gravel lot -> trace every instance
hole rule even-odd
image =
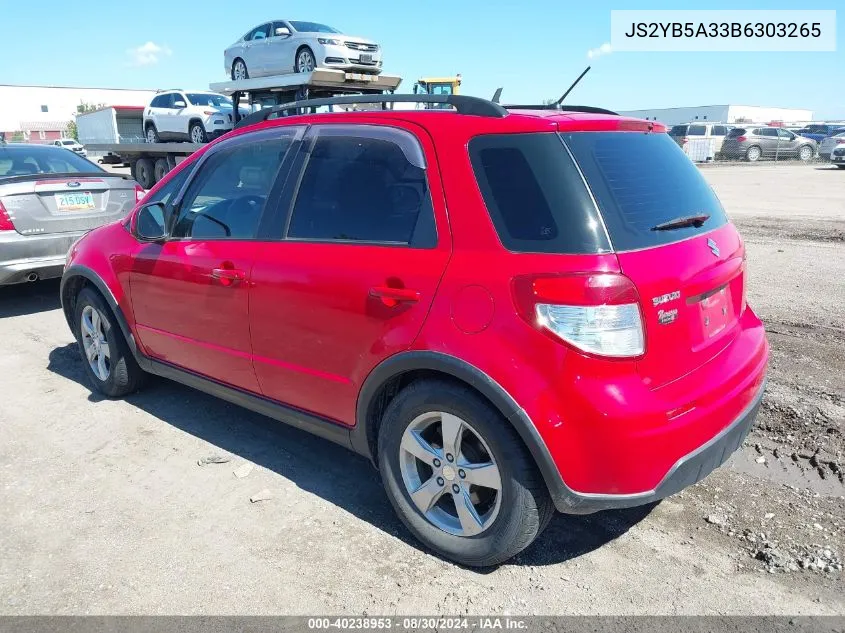
[[[161,380],[125,401],[108,401],[92,395],[57,300],[57,282],[0,290],[0,321],[2,393],[0,404],[0,545],[0,614],[449,614],[472,613],[553,614],[845,614],[845,498],[843,441],[845,410],[845,171],[811,166],[757,165],[703,169],[746,239],[749,252],[750,302],[766,321],[773,349],[769,387],[757,428],[730,463],[698,485],[655,506],[583,517],[558,516],[534,546],[513,562],[483,573],[451,565],[421,550],[393,514],[374,470],[366,461],[325,442],[184,387]],[[228,463],[199,466],[197,461],[214,454],[228,457]],[[266,488],[273,498],[253,504],[248,498]],[[245,463],[255,465],[243,479],[233,474]]]

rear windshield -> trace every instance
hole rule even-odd
[[[727,137],[730,138],[736,138],[741,136],[746,133],[746,128],[734,128],[728,132]]]
[[[588,191],[576,167],[557,134],[547,133],[484,135],[472,139],[469,144],[470,158],[478,184],[491,219],[505,248],[515,252],[591,254],[610,251],[610,245]]]
[[[659,133],[615,132],[582,132],[562,135],[581,169],[602,213],[614,250],[622,251],[646,248],[676,241],[709,231],[726,223],[727,219],[719,201],[699,170],[668,135]],[[653,230],[659,224],[694,215],[710,215],[700,228],[692,226],[670,230]]]
[[[76,173],[105,172],[100,167],[75,153],[55,146],[32,146],[21,145],[17,146],[0,146],[0,180],[10,177],[40,174],[61,173],[59,174]]]

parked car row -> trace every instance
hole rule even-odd
[[[835,149],[845,149],[845,127],[825,124],[813,125],[802,128],[794,128],[758,125],[730,125],[722,123],[703,123],[675,124],[668,133],[694,162],[704,162],[714,160],[745,160],[749,161],[791,159],[809,161],[817,157],[822,160],[834,162],[842,161]]]

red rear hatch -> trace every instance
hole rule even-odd
[[[645,334],[645,353],[638,364],[643,376],[654,388],[672,381],[700,367],[726,347],[736,332],[736,324],[744,308],[744,248],[736,229],[729,222],[717,198],[696,167],[665,133],[611,132],[580,132],[562,135],[576,159],[601,211],[608,234],[622,271],[636,285],[642,305]]]

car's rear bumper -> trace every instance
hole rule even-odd
[[[655,488],[643,492],[631,494],[596,494],[575,492],[563,486],[558,490],[552,492],[558,511],[574,514],[586,514],[608,509],[618,509],[643,505],[657,501],[674,494],[700,481],[725,462],[740,446],[752,427],[757,416],[765,387],[761,386],[754,398],[734,421],[707,442],[691,452],[678,459]]]
[[[722,456],[714,460],[709,452],[694,462],[703,466],[689,482],[688,466],[682,469],[681,465],[691,460],[743,419],[753,420],[764,383],[769,350],[763,325],[749,307],[745,311],[726,345],[706,363],[683,376],[657,387],[630,367],[589,369],[574,362],[566,363],[542,391],[524,406],[524,411],[537,429],[553,465],[543,471],[559,510],[572,513],[584,513],[612,507],[626,507],[658,499],[696,481],[721,463]],[[720,451],[726,447],[721,444],[713,451]]]
[[[25,236],[12,231],[2,231],[0,235],[0,285],[21,283],[31,280],[33,275],[38,279],[44,279],[60,277],[64,267],[66,255],[73,242],[86,232],[67,233]]]

